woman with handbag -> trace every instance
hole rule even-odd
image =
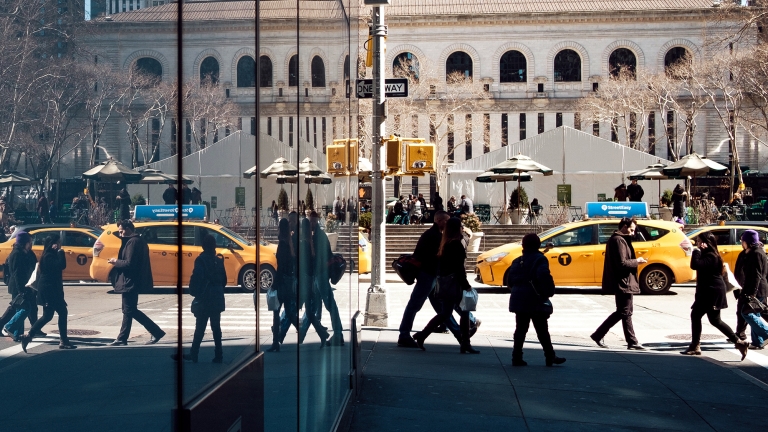
[[[284,218],[279,221],[278,232],[278,244],[276,253],[277,269],[274,285],[279,305],[273,312],[273,323],[272,327],[273,339],[272,346],[266,351],[271,352],[278,352],[289,328],[289,324],[281,328],[280,313],[281,306],[284,310],[287,322],[294,325],[298,332],[299,326],[296,306],[296,286],[297,282],[296,269],[297,252],[296,235],[291,232],[290,224],[288,218]]]
[[[461,220],[453,216],[446,224],[437,254],[438,264],[436,292],[437,301],[442,305],[439,313],[433,318],[429,322],[423,330],[414,334],[413,338],[421,349],[425,351],[424,342],[428,336],[436,330],[439,325],[449,319],[454,310],[461,300],[463,291],[470,291],[472,288],[467,280],[465,266],[466,252],[462,242]],[[472,348],[470,343],[469,324],[469,311],[460,311],[460,333],[459,340],[461,353],[478,354],[481,352]]]
[[[194,299],[191,306],[191,311],[196,317],[195,329],[191,348],[188,354],[183,354],[183,360],[190,361],[197,363],[199,350],[208,322],[210,321],[215,347],[215,354],[212,363],[223,363],[222,334],[220,322],[221,312],[225,311],[225,303],[224,288],[227,282],[227,277],[223,259],[216,255],[216,239],[207,233],[201,240],[203,252],[196,258],[189,284],[189,290]],[[179,360],[175,354],[171,356],[174,360]]]
[[[64,299],[62,272],[66,267],[66,258],[61,247],[59,234],[52,234],[45,239],[44,250],[40,259],[37,275],[37,304],[43,306],[43,316],[33,324],[27,335],[22,336],[21,345],[24,353],[33,336],[37,332],[53,318],[54,313],[58,313],[58,327],[60,338],[59,349],[73,349],[77,347],[69,342],[67,334],[67,304]]]
[[[12,301],[0,321],[0,323],[4,323],[2,330],[3,335],[11,337],[19,343],[24,331],[24,321],[28,316],[31,325],[37,321],[37,308],[34,290],[26,286],[37,265],[37,258],[32,250],[33,240],[31,235],[23,231],[17,234],[16,242],[7,260],[10,277],[8,284],[8,291],[11,295]],[[37,333],[36,336],[45,334]]]
[[[742,354],[742,360],[746,355],[748,348],[746,341],[741,341],[729,326],[720,319],[720,310],[727,308],[726,287],[723,277],[723,261],[719,253],[715,236],[710,232],[701,234],[697,237],[698,249],[693,249],[690,267],[697,272],[695,300],[691,308],[692,341],[688,349],[680,353],[686,355],[701,355],[700,342],[702,330],[702,317],[707,314],[709,322],[726,336]]]
[[[751,328],[751,349],[762,349],[768,339],[768,325],[762,319],[760,313],[761,305],[765,305],[765,299],[768,292],[768,283],[766,279],[766,271],[768,271],[768,260],[763,245],[760,241],[758,233],[753,230],[745,230],[740,238],[743,250],[739,255],[735,265],[734,274],[742,289],[734,291],[734,295],[738,298],[737,308],[740,315]]]
[[[298,281],[299,295],[299,303],[297,306],[297,310],[304,306],[305,308],[305,317],[319,335],[321,342],[320,348],[323,348],[326,344],[330,335],[326,327],[322,326],[319,316],[322,306],[322,299],[319,287],[316,280],[320,273],[320,269],[317,268],[318,265],[328,265],[324,262],[318,262],[315,244],[309,219],[305,218],[301,222],[299,230],[299,277]],[[299,336],[299,343],[302,343],[306,334],[308,327],[300,329]]]
[[[549,269],[548,260],[540,250],[541,242],[537,234],[526,234],[522,240],[522,255],[514,260],[507,275],[507,283],[511,292],[509,306],[509,311],[516,314],[516,328],[514,334],[512,361],[512,366],[526,366],[527,362],[523,361],[523,347],[530,323],[533,322],[535,331],[544,351],[546,366],[551,366],[564,363],[567,359],[556,356],[548,329],[548,319],[553,311],[549,298],[555,294],[555,285]]]

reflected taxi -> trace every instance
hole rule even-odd
[[[732,271],[735,267],[736,259],[742,250],[740,238],[744,231],[749,230],[754,230],[758,233],[760,240],[766,247],[766,251],[768,251],[768,222],[757,222],[743,221],[741,222],[725,222],[725,225],[712,224],[694,229],[686,234],[693,244],[695,243],[696,237],[703,233],[708,232],[712,233],[717,241],[718,249],[724,263],[728,263]]]
[[[181,284],[187,287],[194,265],[194,261],[202,252],[202,239],[208,233],[216,239],[216,253],[224,260],[229,286],[239,285],[246,291],[254,291],[257,286],[263,291],[268,290],[274,282],[277,266],[275,253],[277,245],[261,242],[257,255],[257,246],[233,231],[223,226],[206,222],[185,221],[182,226],[182,237],[179,243],[176,222],[151,222],[134,222],[136,233],[147,241],[149,248],[153,279],[155,286],[175,286],[177,282],[177,259],[181,242],[182,267]],[[117,258],[121,242],[116,224],[103,226],[103,231],[93,246],[93,261],[90,267],[90,277],[98,281],[105,282],[110,281],[110,273],[114,267],[108,263],[108,259]]]
[[[0,263],[5,263],[16,242],[16,235],[22,231],[29,233],[32,237],[33,243],[32,250],[39,260],[42,255],[45,239],[52,234],[58,234],[61,238],[61,247],[65,254],[67,265],[62,275],[63,280],[70,281],[91,280],[89,269],[92,262],[92,248],[102,231],[98,228],[81,225],[72,226],[68,224],[36,224],[34,225],[19,225],[11,235],[9,240],[0,245]]]
[[[371,257],[372,253],[371,243],[367,240],[364,234],[360,231],[358,241],[358,260],[359,264],[358,269],[358,273],[361,274],[371,273],[371,269],[372,261]]]
[[[542,244],[542,249],[547,245],[552,246],[545,254],[550,263],[550,270],[557,286],[601,286],[606,242],[618,227],[619,219],[593,219],[564,224],[539,234]],[[644,257],[648,262],[638,267],[641,290],[648,294],[660,294],[668,291],[672,283],[683,283],[694,279],[695,273],[690,267],[690,258],[680,246],[686,237],[679,224],[673,222],[641,219],[638,223],[633,246],[638,257]],[[478,256],[475,271],[477,281],[489,285],[503,285],[504,277],[513,260],[522,254],[522,247],[520,241],[503,245]]]

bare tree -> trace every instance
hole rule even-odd
[[[194,80],[187,82],[184,87],[184,98],[183,102],[184,116],[193,126],[191,130],[192,139],[197,149],[202,149],[208,144],[220,128],[231,126],[231,119],[237,115],[238,111],[236,105],[226,98],[223,89],[212,81],[208,76],[198,83]]]

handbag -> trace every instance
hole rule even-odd
[[[269,311],[279,311],[281,303],[278,297],[278,293],[276,289],[271,288],[267,291],[266,296],[267,306]]]
[[[723,277],[726,287],[727,292],[731,292],[735,289],[741,289],[741,287],[732,271],[730,269],[728,263],[723,263]]]
[[[205,308],[205,306],[203,302],[197,297],[195,298],[194,298],[191,304],[191,311],[193,315],[197,315],[203,313]]]
[[[421,262],[414,258],[412,254],[403,254],[392,262],[392,267],[401,280],[408,285],[413,284],[421,268]]]
[[[478,294],[475,288],[470,289],[472,290],[467,291],[463,291],[461,300],[459,305],[462,311],[476,311],[476,308],[478,300]]]
[[[743,304],[742,305],[741,312],[745,314],[760,314],[764,312],[768,311],[768,307],[759,300],[754,296],[747,295]]]
[[[343,275],[346,269],[347,263],[345,259],[341,254],[336,253],[331,256],[328,262],[328,273],[330,280],[333,285],[337,284]]]
[[[37,274],[39,267],[39,263],[37,263],[28,281],[25,285],[25,286],[37,291]]]

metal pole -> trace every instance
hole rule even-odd
[[[385,223],[384,212],[385,208],[384,181],[382,174],[381,139],[386,133],[385,125],[386,105],[384,90],[385,68],[383,57],[384,40],[387,34],[387,29],[384,18],[384,11],[382,7],[377,6],[372,8],[372,22],[371,33],[373,37],[373,77],[372,160],[373,169],[372,176],[372,223],[371,227],[372,259],[371,285],[368,290],[365,320],[365,325],[387,327],[386,297],[384,285],[385,277]]]

